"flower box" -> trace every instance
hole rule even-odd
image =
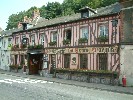
[[[41,44],[37,44],[39,45],[30,45],[29,44],[28,49],[42,49],[43,47],[43,45]]]
[[[100,36],[96,39],[100,42],[108,42],[108,40],[109,40],[107,36]]]
[[[77,41],[80,43],[87,43],[88,41],[88,39],[86,38],[81,38]]]
[[[63,41],[63,45],[70,44],[70,40],[68,39],[64,39]]]
[[[56,45],[58,43],[55,41],[51,42],[53,41],[49,42],[49,45],[52,46]]]

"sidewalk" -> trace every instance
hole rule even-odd
[[[97,89],[105,91],[117,92],[117,93],[132,94],[133,96],[133,87],[129,87],[115,86],[108,85],[100,84],[93,83],[81,82],[70,80],[61,79],[55,78],[50,78],[38,76],[32,75],[26,75],[22,73],[15,73],[7,71],[1,70],[0,68],[0,74],[5,74],[14,76],[26,78],[42,80],[56,82],[54,83],[59,83],[71,85],[79,86],[88,88]]]

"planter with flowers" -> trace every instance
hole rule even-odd
[[[43,45],[41,44],[37,44],[39,45],[30,45],[29,44],[28,49],[42,49],[43,47]]]
[[[53,41],[49,42],[50,47],[51,46],[54,46],[58,43],[55,41],[51,42]]]
[[[21,49],[27,48],[27,44],[21,44],[20,48],[21,46]]]
[[[108,42],[108,40],[109,40],[107,36],[101,35],[97,38],[98,42]]]
[[[86,38],[79,38],[78,42],[81,43],[87,43],[88,41],[88,39]]]
[[[65,45],[70,44],[70,40],[68,39],[64,39],[63,41],[63,45]]]

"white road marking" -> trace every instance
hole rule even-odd
[[[42,81],[44,80],[37,80],[31,79],[25,78],[27,79],[6,79],[0,80],[0,83],[10,83],[8,84],[17,83],[21,83],[19,84],[26,83],[50,83],[50,84],[54,82]]]

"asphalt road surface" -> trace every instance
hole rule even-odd
[[[46,81],[42,80],[38,80],[25,78],[8,75],[2,74],[0,74],[0,100],[133,100],[133,95],[120,93],[116,93],[107,91],[92,89],[84,87],[80,87],[76,86],[63,84],[51,82]]]

